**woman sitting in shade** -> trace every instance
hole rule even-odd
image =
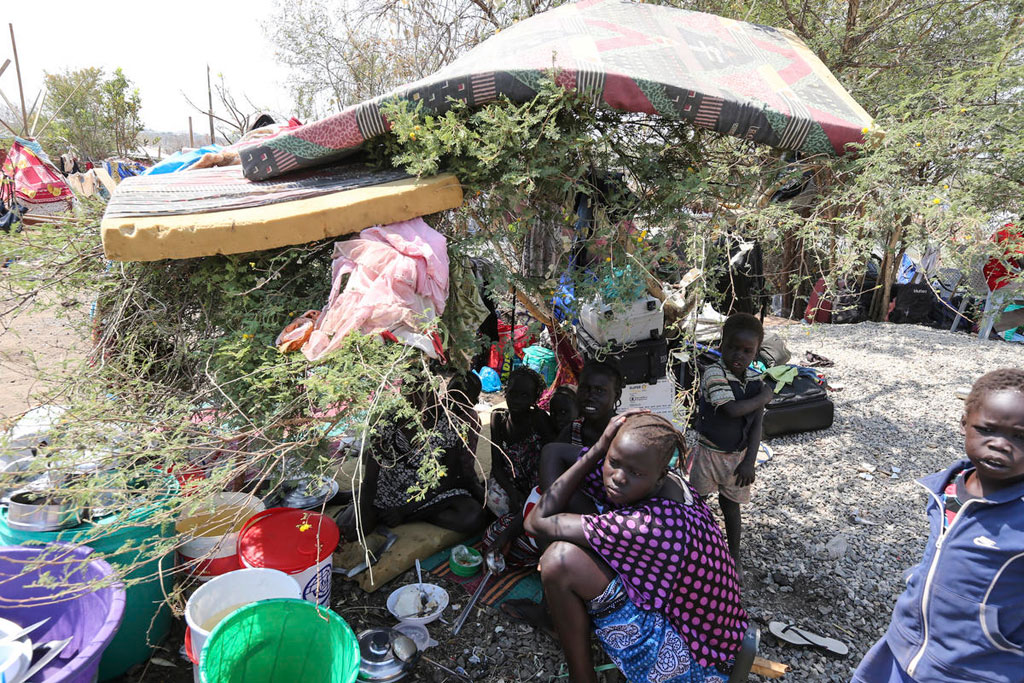
[[[411,418],[384,418],[377,423],[367,444],[362,481],[356,492],[356,500],[337,520],[347,541],[357,538],[357,515],[363,533],[371,533],[379,521],[390,527],[413,521],[426,521],[447,529],[468,533],[481,529],[485,520],[482,505],[471,495],[477,475],[466,466],[474,460],[466,455],[466,441],[453,424],[451,418],[432,389],[424,387],[407,395],[407,399],[421,417],[421,423]],[[417,495],[422,483],[432,475],[436,477],[439,473],[428,458],[436,454],[437,462],[444,470],[436,482],[427,489],[424,495]],[[431,435],[424,441],[421,431],[428,431]]]

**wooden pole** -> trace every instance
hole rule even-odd
[[[0,76],[3,76],[2,75],[8,67],[10,65],[11,61],[10,59],[5,59],[5,60],[1,66],[0,64]]]
[[[35,134],[40,137],[43,133],[64,108],[71,99],[81,88],[84,84],[84,80],[78,84],[72,93],[62,102],[60,106],[55,109],[53,113],[43,126]]]
[[[194,141],[193,128],[193,124],[192,117],[190,116],[188,117],[189,129],[189,146],[193,148],[195,147]]]
[[[209,105],[208,114],[209,118],[210,140],[211,145],[215,144],[214,120],[212,108],[212,92],[210,76],[210,68],[207,64],[208,94],[208,107]]]
[[[23,92],[22,77],[21,77],[19,60],[16,45],[13,24],[9,22],[9,28],[11,40],[17,79],[18,83],[20,101],[23,118],[23,127],[27,135],[28,123],[28,117],[25,105],[25,101]]]
[[[35,128],[39,121],[39,119],[48,91],[48,87],[44,85],[41,98],[39,101],[38,109],[36,109],[36,105],[33,105],[34,115],[33,122],[29,130],[29,134],[30,136],[34,135]]]

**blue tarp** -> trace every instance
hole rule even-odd
[[[171,156],[163,160],[147,170],[143,175],[148,175],[172,173],[184,170],[195,164],[201,157],[207,153],[221,151],[222,146],[218,145],[208,145],[197,149],[184,152],[178,152]]]

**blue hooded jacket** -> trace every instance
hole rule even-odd
[[[918,480],[932,494],[927,507],[931,533],[921,562],[909,571],[906,590],[897,600],[889,627],[883,639],[888,648],[873,647],[855,673],[854,681],[876,682],[863,677],[882,663],[870,659],[891,654],[910,678],[923,683],[1019,683],[1024,680],[1024,481],[990,496],[967,501],[944,533],[942,527],[944,512],[940,496],[953,474],[970,464],[964,459],[946,470]]]

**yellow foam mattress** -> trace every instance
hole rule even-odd
[[[449,173],[427,178],[410,178],[261,206],[193,214],[138,217],[124,216],[104,217],[100,227],[105,257],[119,261],[146,261],[189,258],[264,250],[349,234],[374,225],[387,224],[458,207],[463,201],[462,187],[456,177]]]

